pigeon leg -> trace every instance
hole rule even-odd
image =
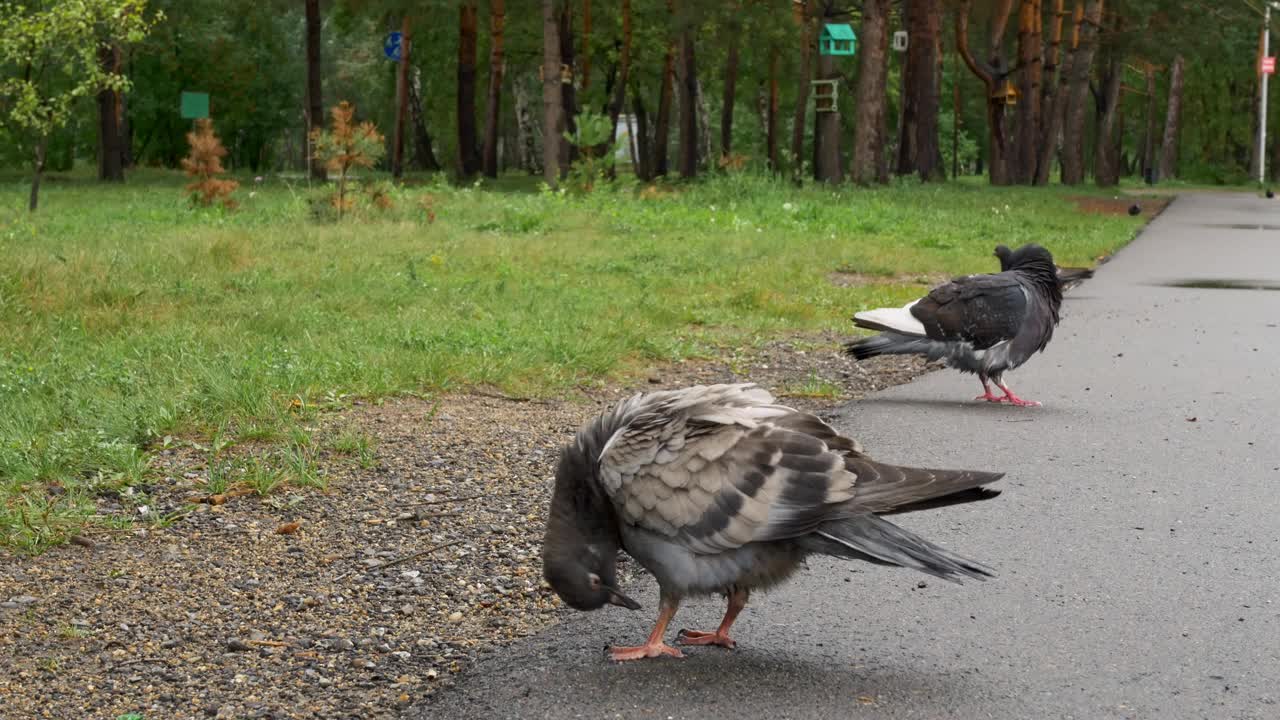
[[[1006,400],[1013,405],[1021,407],[1037,407],[1041,406],[1041,402],[1025,400],[1019,397],[1006,385],[1002,382],[997,383],[1006,396],[1001,400]]]
[[[684,645],[716,645],[731,649],[736,648],[736,642],[728,636],[728,631],[738,615],[747,603],[749,591],[745,589],[736,589],[729,595],[727,609],[721,624],[715,632],[703,632],[684,629],[680,630],[677,636],[677,643]]]
[[[679,658],[684,656],[678,649],[666,645],[663,641],[666,629],[678,608],[678,601],[663,597],[660,603],[660,612],[655,625],[644,645],[635,647],[614,647],[609,649],[609,655],[612,660],[621,662],[646,658],[652,658],[668,655]]]
[[[984,389],[984,394],[973,398],[976,400],[984,400],[988,402],[993,402],[998,403],[1003,402],[1005,398],[992,393],[988,379],[986,375],[979,375]]]

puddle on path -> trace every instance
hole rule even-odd
[[[1264,280],[1205,278],[1188,278],[1153,284],[1166,287],[1204,289],[1225,289],[1248,290],[1280,291],[1280,282]]]
[[[1197,225],[1201,227],[1223,229],[1249,230],[1280,231],[1280,225],[1249,223],[1209,223]]]

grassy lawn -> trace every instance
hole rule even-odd
[[[1143,219],[1081,214],[1067,198],[1082,191],[909,183],[876,190],[798,188],[742,174],[668,192],[603,192],[589,197],[427,185],[395,191],[396,209],[331,223],[313,221],[306,191],[275,180],[241,187],[239,211],[189,210],[176,175],[139,173],[124,187],[56,177],[46,184],[38,215],[25,213],[26,181],[12,176],[0,181],[0,335],[0,546],[28,550],[58,542],[92,519],[94,494],[148,483],[148,452],[177,438],[217,444],[257,441],[282,448],[274,471],[287,480],[305,476],[305,419],[350,397],[445,391],[487,384],[520,395],[550,395],[619,377],[646,364],[702,355],[795,331],[850,330],[851,313],[868,306],[904,302],[924,289],[922,275],[992,271],[992,246],[1041,242],[1064,264],[1083,264],[1128,242]],[[836,270],[891,280],[848,287],[829,281]],[[428,224],[423,204],[426,196],[437,218]]]

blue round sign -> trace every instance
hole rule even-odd
[[[402,35],[399,31],[389,33],[384,40],[383,46],[384,52],[387,58],[393,61],[400,61],[402,56]]]

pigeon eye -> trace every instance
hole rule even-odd
[[[589,573],[589,583],[593,591],[601,589],[602,583],[601,579],[598,575],[594,573]]]

